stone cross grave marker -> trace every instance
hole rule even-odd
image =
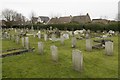
[[[82,51],[75,49],[77,50],[73,50],[72,53],[72,57],[73,69],[79,72],[82,72],[83,70],[83,56],[81,52]]]
[[[92,46],[91,39],[86,39],[86,50],[88,51],[92,51]]]
[[[105,54],[108,55],[113,55],[113,42],[109,41],[108,41],[106,42],[105,43]]]
[[[56,46],[54,45],[50,47],[51,49],[52,60],[56,62],[58,61],[58,50]]]
[[[75,48],[76,47],[76,43],[77,43],[76,37],[73,37],[72,40],[72,48]]]

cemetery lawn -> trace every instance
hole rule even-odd
[[[30,45],[31,47],[35,47],[35,50],[32,52],[30,52],[23,54],[13,56],[9,56],[2,59],[2,77],[5,78],[118,78],[118,38],[117,36],[112,38],[112,39],[114,42],[114,55],[112,56],[106,56],[104,53],[104,49],[94,49],[90,52],[87,52],[85,49],[85,40],[78,40],[77,43],[77,48],[75,49],[78,49],[82,51],[84,58],[84,68],[83,72],[79,73],[79,72],[73,70],[72,65],[72,51],[73,49],[71,47],[71,39],[69,40],[65,40],[65,46],[61,45],[59,41],[52,43],[54,42],[49,41],[45,42],[42,38],[42,40],[40,40],[36,37],[37,38],[33,38],[33,36],[31,36],[29,37]],[[15,48],[19,48],[22,46],[21,43],[18,45],[12,41],[10,40],[3,40],[2,43],[2,49],[3,51],[9,49]],[[50,47],[51,45],[55,45],[58,47],[59,61],[57,62],[53,62],[51,58],[51,54]],[[44,54],[42,55],[41,56],[38,52],[38,41],[43,41],[44,43]]]

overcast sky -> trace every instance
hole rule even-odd
[[[31,12],[35,12],[36,14],[36,16],[47,16],[51,17],[58,16],[66,16],[73,15],[71,16],[80,15],[86,15],[86,13],[90,13],[89,14],[92,19],[94,18],[98,18],[102,17],[100,18],[114,19],[116,16],[118,12],[118,1],[120,0],[0,0],[0,11],[1,11],[6,8],[15,10],[16,11],[20,13],[21,13],[28,18],[29,18]]]

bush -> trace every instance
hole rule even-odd
[[[52,29],[57,28],[60,30],[67,30],[65,29],[70,30],[77,30],[84,29],[88,30],[89,29],[93,31],[101,30],[99,31],[108,30],[106,31],[111,30],[118,31],[119,30],[120,32],[120,27],[118,27],[118,23],[120,26],[120,23],[116,22],[112,23],[111,23],[104,25],[106,24],[94,23],[81,24],[75,23],[61,24],[50,24],[46,25],[42,24],[34,24],[33,27],[35,30],[40,29],[46,29],[50,28],[51,25],[52,27]],[[26,28],[31,29],[31,26],[33,25],[15,25],[11,27],[14,28]],[[2,28],[11,28],[8,26],[2,26]]]

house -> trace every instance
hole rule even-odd
[[[97,23],[108,24],[109,22],[109,20],[103,19],[94,19],[93,18],[92,23]]]
[[[37,24],[38,22],[38,17],[32,17],[31,23],[32,22],[33,24]]]
[[[63,17],[57,18],[58,17],[50,19],[51,20],[47,23],[50,24],[59,24],[70,23],[74,22],[72,23],[76,22],[74,23],[84,23],[82,24],[86,23],[90,23],[91,21],[91,19],[88,13],[86,14],[88,15],[75,16],[71,17],[73,16],[70,16],[72,15]]]
[[[49,17],[43,16],[39,16],[38,18],[38,22],[46,24],[49,20]]]
[[[88,13],[86,15],[74,16],[73,17],[71,22],[81,23],[85,24],[83,23],[90,23],[91,21],[91,19]]]
[[[51,18],[48,22],[47,24],[58,24],[59,20],[56,16],[55,18]]]
[[[6,21],[4,20],[0,20],[0,26],[6,26]]]
[[[72,16],[67,16],[69,17],[60,17],[59,19],[59,23],[58,21],[59,24],[70,23],[72,19]]]

